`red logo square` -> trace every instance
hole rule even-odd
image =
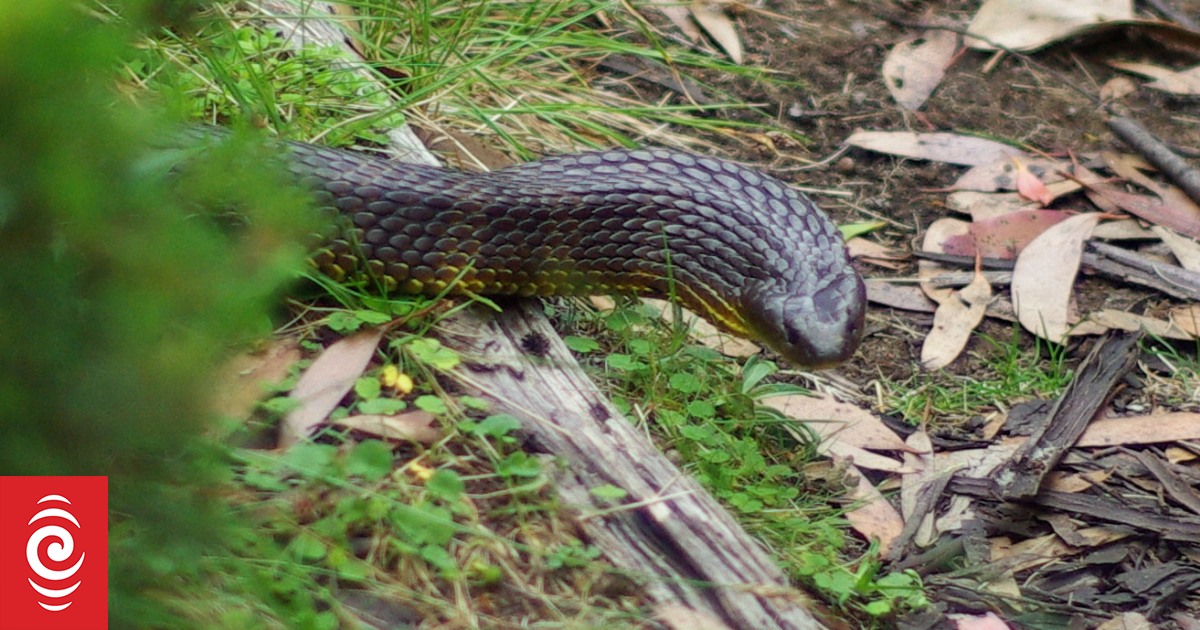
[[[90,630],[108,628],[108,477],[30,477],[0,476],[0,630]]]

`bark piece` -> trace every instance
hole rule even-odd
[[[763,549],[693,478],[678,469],[625,418],[587,377],[544,316],[538,301],[523,301],[509,306],[500,314],[476,305],[443,322],[443,342],[463,355],[466,362],[451,374],[464,388],[491,401],[494,410],[520,417],[527,450],[546,452],[562,463],[556,484],[564,500],[584,514],[580,524],[591,542],[601,549],[612,562],[635,575],[645,576],[645,591],[658,604],[682,604],[702,614],[712,615],[735,628],[777,628],[806,629],[823,627],[804,606],[805,595],[789,586],[785,577]],[[621,507],[601,502],[590,490],[607,485],[617,486],[628,493]],[[537,357],[524,353],[528,338],[541,338]]]
[[[1055,468],[1062,456],[1073,446],[1088,424],[1108,399],[1113,386],[1135,365],[1139,352],[1140,333],[1113,333],[1095,347],[1079,368],[1075,378],[1052,408],[1047,420],[995,475],[1000,497],[1008,500],[1031,497],[1037,493],[1044,477]]]

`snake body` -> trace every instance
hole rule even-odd
[[[561,155],[485,173],[474,173],[389,161],[360,153],[289,142],[289,168],[316,190],[318,203],[343,217],[341,229],[312,255],[320,270],[336,278],[365,275],[394,291],[435,295],[443,292],[525,296],[609,292],[678,297],[687,307],[730,332],[761,341],[793,363],[824,368],[849,358],[860,341],[866,301],[864,285],[850,262],[837,228],[813,202],[777,179],[732,162],[654,148]]]

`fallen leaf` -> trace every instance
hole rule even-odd
[[[1019,440],[1006,439],[997,442],[984,449],[970,449],[934,453],[929,467],[934,471],[930,475],[955,473],[958,477],[978,479],[988,478],[1004,463],[1009,460],[1020,444]],[[949,503],[936,519],[933,533],[944,533],[960,530],[966,522],[976,518],[975,508],[977,504],[972,498],[962,495],[952,495],[949,499]]]
[[[1016,167],[1016,182],[1017,192],[1024,198],[1037,202],[1043,206],[1047,206],[1053,201],[1054,197],[1047,187],[1036,174],[1032,172],[1023,160],[1015,157],[1011,159]]]
[[[1144,615],[1134,612],[1125,612],[1096,626],[1095,630],[1152,630],[1154,627]]]
[[[990,611],[981,615],[956,614],[946,615],[952,621],[956,630],[1011,630],[1011,627],[999,617]]]
[[[302,375],[289,396],[300,403],[298,407],[286,415],[281,426],[279,448],[285,449],[307,438],[325,419],[349,391],[370,362],[387,325],[361,331],[338,341],[327,348]]]
[[[969,227],[969,234],[950,237],[942,243],[945,253],[967,256],[979,255],[986,258],[1014,259],[1033,240],[1048,229],[1072,216],[1065,212],[1054,210],[1021,210],[998,216],[973,222]]]
[[[680,0],[650,0],[656,9],[666,16],[692,43],[696,42],[702,37],[702,33],[692,20],[691,14],[685,6],[681,4]]]
[[[441,439],[443,433],[437,425],[434,415],[422,410],[415,410],[410,412],[394,415],[364,414],[333,420],[332,425],[357,431],[388,440],[405,441],[429,444]]]
[[[947,196],[946,202],[949,209],[970,215],[973,221],[981,221],[1026,209],[1030,210],[1039,208],[1037,203],[1028,201],[1015,192],[1007,193],[987,193],[972,191],[957,191]]]
[[[954,237],[969,234],[969,224],[956,219],[942,218],[932,223],[927,230],[922,245],[922,251],[937,253],[945,253],[945,243]],[[954,289],[947,287],[939,287],[930,282],[930,279],[948,271],[947,266],[928,260],[919,260],[918,265],[918,276],[921,281],[921,288],[928,297],[939,304],[953,298]]]
[[[1133,182],[1162,197],[1168,187],[1155,181],[1143,174],[1139,167],[1144,165],[1133,154],[1122,154],[1110,151],[1102,151],[1100,157],[1104,164],[1118,176]]]
[[[912,256],[906,252],[888,247],[861,237],[850,238],[846,244],[848,252],[852,258],[858,259],[864,262],[891,269],[898,270],[904,266],[896,261],[908,261]]]
[[[1150,229],[1159,236],[1172,252],[1183,268],[1192,271],[1200,272],[1200,244],[1195,239],[1182,236],[1167,228],[1155,225]]]
[[[1011,545],[994,545],[992,549],[992,561],[1007,560],[1006,566],[1008,574],[1021,572],[1035,567],[1042,566],[1076,554],[1083,551],[1065,543],[1057,534],[1048,534],[1027,539]],[[1081,539],[1085,539],[1093,546],[1116,541],[1128,537],[1128,532],[1102,526],[1075,530]]]
[[[857,131],[846,140],[845,144],[876,152],[904,157],[970,166],[990,163],[1004,157],[1026,155],[1020,149],[989,139],[944,132],[922,133],[899,131]]]
[[[1125,218],[1116,220],[1106,221],[1097,226],[1092,235],[1093,239],[1116,240],[1153,240],[1156,235],[1150,230],[1139,225],[1138,221],[1132,218]]]
[[[1168,312],[1168,317],[1171,323],[1188,333],[1196,336],[1200,336],[1200,304],[1191,304],[1172,308]]]
[[[1063,39],[1085,33],[1090,27],[1110,21],[1133,20],[1132,0],[986,0],[977,12],[968,29],[969,34],[985,38],[990,41],[967,37],[967,46],[982,50],[995,50],[997,46],[1020,51],[1034,50]]]
[[[889,428],[875,415],[855,405],[838,401],[827,395],[810,396],[800,395],[787,395],[768,398],[762,404],[777,410],[783,414],[804,424],[810,428],[826,442],[838,441],[858,447],[879,450],[906,450],[905,441]]]
[[[1194,462],[1200,458],[1200,456],[1190,450],[1176,446],[1172,446],[1164,449],[1164,454],[1165,458],[1169,463],[1177,465]]]
[[[1090,423],[1074,445],[1080,447],[1104,447],[1120,445],[1132,445],[1175,442],[1200,439],[1200,413],[1190,412],[1165,412],[1139,416],[1101,419]]]
[[[1070,306],[1073,287],[1083,250],[1083,245],[1101,218],[1098,213],[1086,213],[1073,216],[1050,228],[1033,240],[1017,258],[1014,270],[1011,291],[1019,322],[1030,332],[1055,343],[1063,343],[1074,319]]]
[[[725,11],[725,3],[714,0],[693,0],[691,7],[693,17],[696,21],[729,56],[734,63],[741,64],[743,57],[742,47],[736,27]]]
[[[952,188],[957,191],[996,192],[1005,191],[1014,192],[1018,190],[1018,167],[1010,156],[998,160],[970,168],[957,179]],[[1048,184],[1067,180],[1062,172],[1070,166],[1065,162],[1039,157],[1030,157],[1021,160],[1021,164],[1043,182]]]
[[[1043,489],[1061,492],[1076,493],[1101,485],[1111,476],[1111,472],[1106,470],[1094,470],[1084,473],[1067,474],[1057,471],[1052,472],[1047,475],[1043,485]]]
[[[846,517],[852,527],[868,540],[878,540],[879,554],[886,556],[892,544],[903,530],[904,522],[900,515],[861,472],[852,465],[848,470],[848,474],[855,481],[855,485],[848,493],[848,498],[856,502],[857,506],[847,512]]]
[[[930,370],[940,369],[950,364],[961,354],[975,329],[983,320],[992,295],[991,287],[982,274],[976,273],[975,278],[967,285],[954,293],[953,297],[942,302],[938,307],[934,315],[932,328],[924,340],[922,347],[921,360],[924,367]]]
[[[214,391],[214,412],[230,418],[249,418],[255,405],[266,395],[266,387],[279,383],[287,377],[292,365],[301,359],[299,340],[295,337],[287,337],[274,340],[261,349],[234,357],[219,372],[219,384]]]
[[[892,48],[883,62],[882,73],[886,87],[899,105],[912,111],[918,110],[926,101],[940,83],[959,46],[959,34],[946,30],[931,30],[918,37],[902,41]]]
[[[1178,71],[1169,68],[1146,63],[1136,62],[1108,61],[1110,66],[1156,80],[1147,83],[1146,87],[1157,90],[1180,95],[1200,95],[1200,66]]]
[[[1123,210],[1153,223],[1165,226],[1190,237],[1200,238],[1200,213],[1192,205],[1170,202],[1166,199],[1120,190],[1110,185],[1092,185],[1089,190],[1089,199],[1094,195]]]
[[[1151,335],[1156,337],[1183,340],[1192,340],[1197,336],[1172,322],[1112,309],[1104,309],[1089,314],[1086,320],[1110,329],[1116,329],[1128,331],[1144,330]]]

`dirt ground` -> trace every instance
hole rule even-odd
[[[985,72],[991,54],[969,51],[959,57],[918,117],[896,105],[881,79],[881,67],[888,50],[898,42],[920,34],[915,24],[931,18],[948,19],[964,27],[980,4],[975,1],[914,2],[862,0],[782,1],[744,8],[738,18],[749,64],[764,66],[808,85],[799,91],[772,88],[761,83],[732,86],[747,102],[758,103],[775,115],[779,126],[799,131],[812,141],[808,146],[782,149],[815,161],[836,153],[848,136],[858,129],[971,132],[1060,154],[1126,149],[1107,129],[1102,108],[1083,94],[1097,95],[1102,83],[1122,73],[1104,63],[1111,58],[1145,60],[1177,68],[1195,64],[1200,51],[1181,52],[1135,33],[1121,32],[1066,43],[1020,58],[1009,56]],[[801,186],[852,192],[852,198],[813,196],[839,222],[887,220],[888,227],[871,235],[876,241],[908,252],[931,222],[953,214],[944,207],[944,191],[964,169],[949,165],[897,159],[855,150],[826,166],[789,174],[796,161],[773,156],[767,148],[730,147],[733,157],[760,165]],[[856,358],[839,370],[859,386],[878,378],[903,382],[919,369],[920,343],[932,317],[874,306],[869,316],[865,341]],[[1182,148],[1200,149],[1200,104],[1143,88],[1122,100],[1132,115],[1153,132]],[[1097,279],[1089,279],[1078,295],[1081,305],[1125,309],[1137,305],[1150,309],[1162,298]],[[975,340],[949,371],[970,375],[992,350]],[[987,322],[982,330],[996,339],[1010,339],[1012,328],[1004,322]],[[1185,13],[1200,15],[1200,1],[1176,2]],[[865,277],[893,275],[885,269],[863,267]],[[913,276],[916,264],[898,274]]]

